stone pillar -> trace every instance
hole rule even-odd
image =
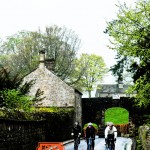
[[[78,121],[81,125],[82,127],[82,100],[81,102],[82,98],[82,93],[81,93],[77,90],[75,88],[75,121]]]

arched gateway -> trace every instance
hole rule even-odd
[[[94,122],[98,124],[101,129],[101,133],[100,133],[103,137],[104,132],[103,131],[105,127],[105,112],[110,108],[117,107],[121,108],[125,111],[128,112],[128,120],[127,122],[122,124],[122,126],[118,124],[119,131],[123,132],[127,134],[129,132],[128,130],[128,126],[123,126],[131,123],[130,122],[132,119],[132,123],[136,117],[133,115],[137,114],[137,110],[138,111],[134,105],[133,99],[124,97],[119,99],[105,98],[82,98],[82,118],[83,124],[89,122]],[[112,120],[111,120],[111,121],[115,122]]]

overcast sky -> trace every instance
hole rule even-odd
[[[115,63],[114,56],[114,52],[107,48],[107,44],[109,43],[108,38],[103,32],[106,27],[106,21],[110,21],[115,19],[118,9],[115,4],[119,4],[117,0],[0,0],[0,37],[2,38],[16,33],[19,31],[24,30],[37,31],[40,26],[41,29],[47,26],[55,25],[68,27],[66,28],[71,29],[78,35],[82,42],[81,49],[78,51],[81,53],[94,53],[103,57],[104,60],[108,67],[109,67]],[[129,6],[134,0],[120,0],[121,4],[125,1]],[[115,82],[111,80],[110,82]]]

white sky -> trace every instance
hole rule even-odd
[[[64,26],[68,28],[73,30],[78,35],[82,42],[80,53],[94,53],[103,57],[104,60],[108,67],[109,67],[115,63],[114,56],[114,52],[108,49],[106,45],[109,43],[108,38],[103,32],[106,27],[106,21],[110,21],[114,19],[118,10],[118,8],[114,5],[119,3],[117,0],[0,0],[0,37],[2,38],[16,33],[19,31],[24,30],[37,31],[39,27],[44,28],[47,26],[55,25],[60,26]],[[125,2],[129,4],[133,3],[133,0],[120,0],[121,3]],[[115,81],[110,76],[108,80],[104,81],[107,83],[112,83]]]

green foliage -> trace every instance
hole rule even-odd
[[[72,117],[74,110],[75,109],[66,108],[68,109],[62,108],[57,108],[59,109],[54,108],[50,107],[52,108],[39,108],[31,107],[30,111],[25,111],[14,109],[4,108],[0,108],[0,118],[10,119],[21,120],[43,120],[47,119],[45,118],[48,114],[48,116],[52,116],[52,117],[54,116],[59,117],[59,120],[63,120],[65,116],[66,117],[67,116],[72,118]]]
[[[17,89],[21,83],[21,79],[19,75],[18,74],[12,75],[10,71],[6,68],[1,67],[0,70],[0,84],[1,82],[0,87],[0,92],[1,90],[0,97],[0,105],[1,107],[5,105],[5,101],[2,97],[1,94],[3,93],[2,91],[9,89]]]
[[[139,136],[137,138],[138,144],[137,142],[137,147],[138,147],[144,150],[148,148],[146,147],[149,147],[148,137],[149,135],[149,128],[146,124],[146,126],[141,126],[138,128],[138,132]]]
[[[4,68],[1,68],[0,73],[0,83],[1,81],[0,90],[0,106],[2,107],[6,106],[5,107],[12,109],[18,109],[22,110],[29,111],[30,108],[33,104],[42,100],[43,99],[38,97],[44,93],[38,90],[37,91],[36,96],[31,99],[32,98],[25,95],[29,92],[29,90],[34,83],[34,81],[30,81],[29,83],[25,83],[24,85],[20,86],[22,80],[19,76],[18,74],[17,74],[13,76],[11,73],[11,72]]]
[[[136,142],[136,150],[144,150],[142,146],[141,140],[137,139]]]
[[[29,110],[30,107],[32,103],[31,102],[30,97],[22,95],[21,94],[20,92],[14,89],[11,90],[7,89],[9,90],[0,91],[0,93],[2,97],[5,101],[4,102],[6,107],[12,109],[25,110],[25,111]]]
[[[90,54],[82,54],[78,60],[76,62],[76,67],[75,72],[77,73],[81,70],[83,70],[79,81],[74,84],[74,86],[78,89],[83,92],[88,92],[89,96],[90,98],[91,96],[91,91],[92,91],[96,88],[97,84],[101,82],[103,78],[103,77],[107,70],[106,66],[102,57],[94,54],[88,55]]]
[[[149,114],[147,115],[143,115],[143,118],[142,118],[144,122],[144,124],[145,124],[150,127],[150,115]]]
[[[114,74],[119,76],[118,77],[122,76],[124,70],[129,71],[127,72],[132,73],[132,77],[134,82],[134,85],[133,90],[137,91],[137,94],[136,101],[139,106],[148,106],[150,103],[150,85],[150,68],[149,70],[150,63],[150,59],[149,61],[150,55],[150,14],[149,16],[150,8],[150,1],[144,0],[140,0],[134,3],[136,4],[132,7],[127,7],[126,3],[122,5],[118,5],[119,10],[117,14],[117,18],[110,22],[108,22],[108,25],[106,30],[105,33],[108,33],[112,40],[111,41],[110,49],[117,51],[117,61],[118,59],[117,65],[115,65],[112,69]]]
[[[72,108],[67,108],[66,110],[66,108],[52,107],[40,107],[36,109],[36,111],[41,112],[62,112],[66,113],[69,112],[67,113],[74,111],[74,109]]]
[[[0,90],[0,106],[2,107],[6,107],[6,108],[22,110],[29,111],[31,106],[36,103],[42,101],[40,100],[44,99],[39,97],[43,94],[43,91],[38,90],[33,98],[29,97],[26,95],[29,91],[29,90],[34,83],[34,81],[33,80],[27,83],[27,82],[23,85],[21,85],[22,81],[21,77],[18,74],[14,75],[7,69],[2,67],[0,70],[0,83],[1,81]]]
[[[128,124],[129,120],[129,113],[126,109],[118,107],[114,107],[107,109],[105,112],[105,123],[108,122],[112,122],[116,125],[123,124]]]
[[[145,74],[144,76],[140,77],[136,82],[135,86],[134,86],[133,90],[136,90],[138,94],[137,95],[135,101],[137,104],[138,105],[141,107],[143,107],[141,106],[145,107],[149,106],[150,102],[150,93],[149,95],[150,89],[150,84],[149,80],[150,82],[149,78],[148,80]]]

